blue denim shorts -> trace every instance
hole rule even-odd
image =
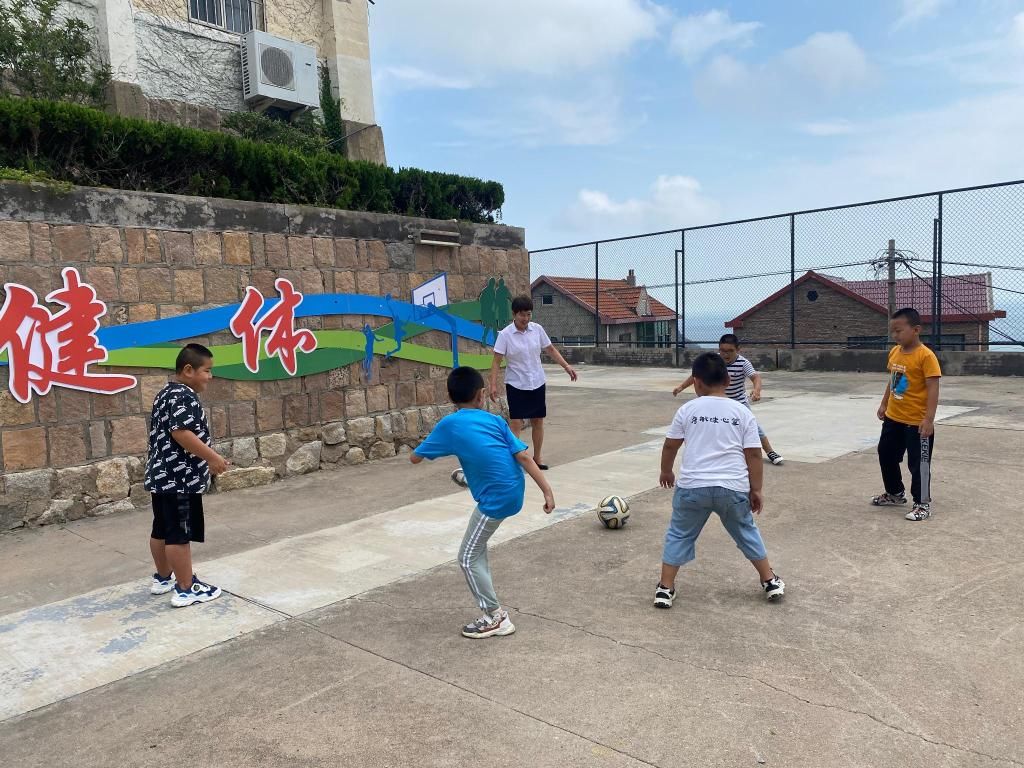
[[[694,560],[696,540],[713,512],[718,514],[723,525],[745,557],[750,560],[765,559],[767,555],[761,535],[752,515],[748,494],[717,486],[683,489],[677,487],[673,498],[673,511],[669,527],[666,534],[662,561],[669,565],[679,566]]]

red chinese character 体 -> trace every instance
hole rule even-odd
[[[247,287],[245,297],[229,324],[230,331],[242,342],[244,364],[249,371],[256,373],[259,369],[259,356],[263,331],[270,331],[266,343],[266,353],[268,357],[278,356],[287,374],[295,375],[297,368],[297,349],[309,353],[317,349],[317,339],[309,329],[295,329],[295,310],[303,299],[302,294],[296,291],[289,280],[280,277],[274,282],[280,298],[274,306],[257,320],[257,316],[264,306],[264,297],[253,287]]]
[[[64,286],[45,296],[46,301],[62,305],[63,309],[55,313],[39,302],[36,293],[28,287],[9,283],[5,285],[6,299],[0,311],[0,352],[7,351],[9,370],[9,390],[20,403],[29,403],[33,391],[43,396],[56,386],[104,394],[112,394],[134,388],[137,382],[135,377],[126,375],[91,373],[88,366],[106,361],[107,351],[98,341],[99,318],[106,314],[106,305],[98,299],[92,286],[82,283],[78,271],[71,266],[62,271]]]

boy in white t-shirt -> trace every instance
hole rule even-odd
[[[671,521],[665,537],[661,577],[655,593],[654,606],[669,609],[676,595],[675,580],[680,567],[695,558],[695,542],[712,512],[718,513],[724,527],[757,571],[768,600],[777,600],[784,595],[784,582],[772,571],[760,532],[752,517],[763,508],[761,445],[756,421],[750,410],[727,396],[729,376],[726,364],[720,355],[708,352],[700,355],[694,362],[692,372],[697,398],[680,407],[668,431],[662,451],[660,485],[666,489],[676,485]],[[673,470],[677,454],[685,440],[687,444],[677,480]]]

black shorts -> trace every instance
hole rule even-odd
[[[203,542],[205,537],[205,527],[203,510],[202,495],[196,494],[152,493],[153,519],[152,538],[162,540],[167,544],[174,545],[187,544],[191,542]]]
[[[506,392],[509,408],[509,414],[512,419],[546,418],[546,384],[534,390],[521,390],[506,384]]]

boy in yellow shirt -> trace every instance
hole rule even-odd
[[[900,466],[905,452],[912,478],[911,489],[913,508],[905,516],[907,520],[922,521],[930,518],[930,471],[932,450],[934,442],[934,420],[938,403],[941,369],[935,354],[920,341],[921,321],[919,313],[910,307],[894,312],[890,322],[891,337],[897,344],[889,353],[888,361],[889,381],[876,415],[883,423],[878,449],[879,460],[885,492],[873,498],[872,503],[877,506],[895,506],[907,503]]]

